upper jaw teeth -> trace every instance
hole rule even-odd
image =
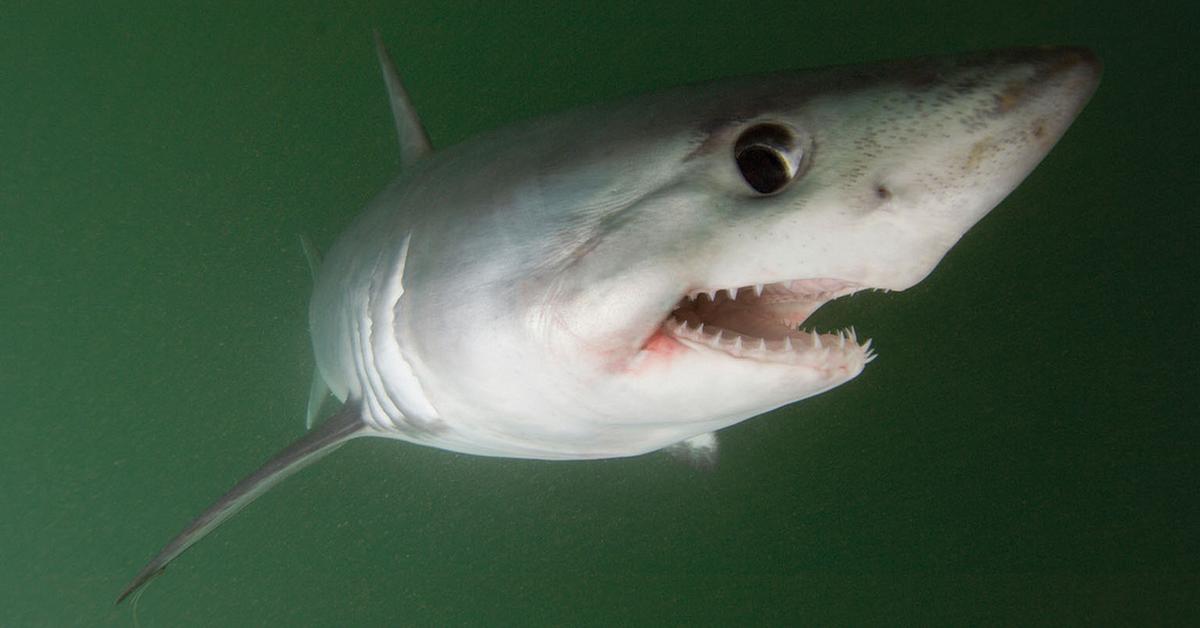
[[[687,300],[694,301],[701,296],[707,297],[709,301],[715,302],[721,295],[730,300],[736,300],[740,294],[746,294],[753,293],[755,297],[761,297],[764,289],[764,284],[756,284],[750,287],[697,290],[692,291],[687,294]]]
[[[844,281],[832,279],[808,279],[769,283],[757,283],[728,288],[714,288],[694,289],[687,292],[683,301],[693,302],[704,299],[711,303],[727,300],[733,301],[750,298],[759,299],[765,298],[775,301],[792,301],[796,300],[825,301],[844,296],[850,295],[865,289],[876,289]]]

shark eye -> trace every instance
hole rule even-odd
[[[762,195],[774,194],[781,190],[797,176],[801,159],[803,153],[793,132],[789,129],[777,124],[765,123],[749,127],[739,137],[734,148],[734,155],[740,174],[749,186]]]

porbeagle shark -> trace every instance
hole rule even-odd
[[[804,330],[803,323],[823,303],[867,289],[904,290],[925,278],[962,235],[1016,187],[1058,141],[1096,89],[1101,71],[1095,54],[1078,47],[1023,48],[718,80],[568,111],[503,128],[435,152],[377,35],[376,45],[399,137],[403,169],[336,241],[317,270],[309,317],[318,371],[310,398],[310,420],[330,391],[343,406],[230,490],[162,549],[120,594],[119,602],[165,568],[179,554],[274,484],[352,438],[376,436],[477,455],[541,459],[591,459],[634,456],[672,447],[704,462],[716,454],[715,431],[848,382],[875,356],[854,331]]]

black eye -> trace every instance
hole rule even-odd
[[[791,130],[781,125],[768,123],[755,125],[743,131],[735,145],[734,153],[739,172],[748,185],[757,192],[764,195],[774,194],[782,189],[797,176],[802,155],[797,139]]]

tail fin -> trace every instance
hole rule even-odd
[[[179,534],[170,541],[134,578],[116,599],[118,604],[164,570],[171,561],[208,533],[263,493],[288,476],[329,453],[350,439],[364,435],[365,428],[356,405],[347,404],[336,414],[280,452],[252,474],[239,482],[216,502],[195,519]]]

